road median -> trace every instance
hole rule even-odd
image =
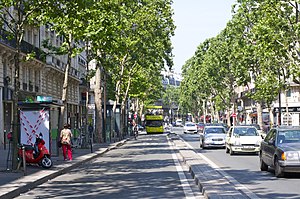
[[[193,150],[188,147],[181,139],[178,135],[174,134],[169,134],[168,136],[173,143],[175,147],[183,158],[184,162],[188,167],[190,172],[201,192],[206,198],[210,199],[231,198],[241,199],[245,198],[249,198],[249,197],[237,189],[234,184],[230,183],[228,179],[223,175],[211,166]]]

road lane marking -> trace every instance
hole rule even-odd
[[[196,154],[206,161],[210,166],[216,170],[222,175],[239,190],[248,196],[249,198],[254,199],[259,199],[259,198],[256,194],[251,191],[245,186],[240,183],[231,176],[229,175],[218,166],[212,161],[202,154],[197,152],[196,153]],[[194,150],[194,148],[192,146],[179,136],[179,137],[190,149]]]
[[[179,177],[180,179],[181,185],[183,189],[184,193],[186,197],[184,198],[189,199],[195,199],[195,197],[188,181],[186,178],[181,165],[176,154],[177,153],[174,148],[168,137],[168,142],[169,146],[172,150],[172,157],[174,161],[175,166]]]

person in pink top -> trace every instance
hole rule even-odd
[[[72,158],[72,154],[71,143],[71,139],[73,136],[72,132],[71,131],[68,127],[69,126],[68,124],[64,124],[64,129],[61,130],[60,134],[60,138],[62,146],[63,156],[64,156],[64,160],[67,160],[67,156],[68,154],[68,158],[71,162]]]

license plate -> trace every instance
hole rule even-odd
[[[252,146],[243,146],[244,149],[254,149],[254,147]]]

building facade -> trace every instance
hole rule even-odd
[[[48,50],[42,47],[43,40],[48,39],[52,45],[59,47],[63,42],[63,37],[57,35],[51,30],[49,26],[43,26],[38,28],[30,27],[25,27],[24,38],[21,44],[21,48],[23,59],[29,53],[35,52],[35,57],[27,61],[20,61],[19,82],[14,82],[15,76],[14,56],[16,44],[14,40],[8,38],[7,28],[3,27],[0,32],[0,148],[7,143],[5,138],[6,134],[12,130],[12,112],[18,107],[13,107],[13,96],[15,84],[19,85],[19,101],[24,102],[31,102],[36,101],[37,96],[46,96],[51,98],[54,102],[61,103],[65,67],[67,62],[67,56],[47,55]],[[67,99],[68,103],[67,107],[68,121],[73,129],[79,129],[83,124],[85,109],[84,93],[86,89],[83,79],[86,77],[86,56],[84,51],[73,58],[70,68]],[[58,118],[53,118],[51,131],[58,130]],[[85,45],[83,43],[79,45]]]

